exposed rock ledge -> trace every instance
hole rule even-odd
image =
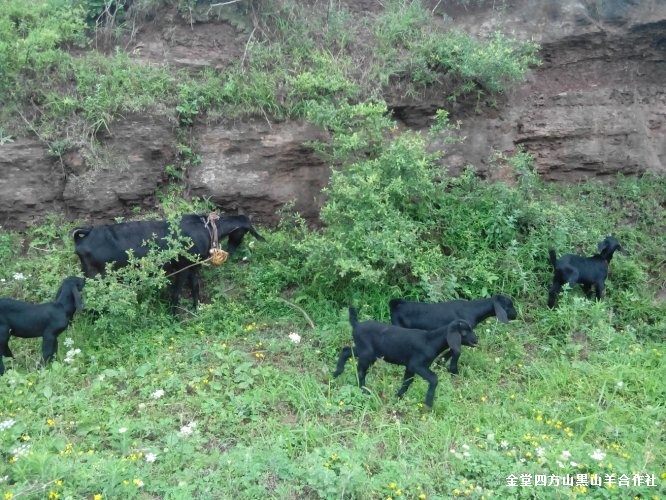
[[[470,163],[493,177],[490,158],[495,150],[511,153],[522,144],[537,157],[537,168],[547,180],[568,181],[647,172],[666,173],[666,2],[662,0],[555,1],[519,0],[478,3],[474,10],[448,10],[441,20],[483,35],[499,28],[542,43],[543,66],[532,71],[525,83],[501,98],[496,106],[466,101],[453,106],[436,93],[414,100],[386,96],[397,117],[405,126],[419,131],[428,126],[436,108],[449,107],[453,118],[462,120],[465,143],[450,149],[446,162],[455,171]],[[131,214],[133,207],[153,207],[155,193],[166,183],[165,166],[176,161],[175,125],[168,118],[146,114],[128,116],[111,125],[111,135],[101,138],[101,144],[94,157],[82,151],[68,153],[61,163],[48,155],[48,146],[28,136],[0,145],[0,225],[13,229],[41,221],[52,211],[87,222],[100,222]],[[308,219],[315,220],[322,201],[321,189],[328,180],[328,169],[304,143],[323,137],[322,132],[307,124],[252,121],[226,124],[196,126],[194,132],[202,162],[187,173],[188,192],[215,200],[225,211],[246,213],[262,224],[276,223],[276,210],[291,200]],[[173,30],[147,32],[136,51],[135,57],[149,57],[151,61],[195,67],[223,65],[220,40],[233,40],[239,36],[231,25],[196,25],[187,28],[187,45],[173,36]],[[376,9],[377,3],[364,1]],[[503,7],[493,11],[494,3]]]

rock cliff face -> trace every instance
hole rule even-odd
[[[431,2],[443,22],[483,36],[498,29],[541,43],[543,65],[533,70],[526,81],[493,104],[465,101],[452,105],[434,92],[416,100],[387,95],[387,101],[402,125],[417,130],[426,129],[436,108],[449,108],[454,120],[461,120],[465,143],[449,148],[445,162],[453,173],[471,163],[481,174],[498,177],[490,160],[495,151],[510,153],[522,145],[536,156],[538,169],[546,179],[565,182],[647,172],[666,173],[666,5],[663,0],[498,0],[469,2],[467,10],[454,2]],[[165,166],[176,161],[176,126],[163,116],[131,115],[113,123],[94,154],[72,151],[57,162],[42,142],[26,137],[0,145],[0,226],[22,228],[55,211],[86,222],[102,222],[131,213],[132,207],[152,207],[155,193],[166,181]],[[291,200],[308,220],[316,220],[329,170],[305,143],[325,137],[323,132],[303,123],[254,121],[195,126],[193,132],[202,162],[190,170],[185,180],[189,193],[213,199],[224,211],[248,213],[259,223],[271,224],[277,221],[276,210]],[[190,25],[173,19],[140,33],[132,55],[149,61],[194,68],[223,66],[243,54],[237,30],[226,23]],[[379,10],[378,2],[350,2],[350,9]]]
[[[666,26],[666,2],[633,0],[579,1],[546,2],[526,1],[493,16],[488,11],[472,13],[453,13],[459,24],[482,34],[491,32],[500,26],[524,37],[528,36],[541,44],[542,66],[531,72],[527,82],[510,92],[495,109],[463,107],[454,114],[464,122],[461,133],[467,137],[464,144],[451,150],[453,158],[448,162],[455,168],[470,163],[482,170],[487,169],[489,155],[494,150],[511,153],[520,144],[535,155],[538,170],[546,180],[574,182],[589,177],[603,178],[622,173],[630,175],[646,172],[666,173]]]

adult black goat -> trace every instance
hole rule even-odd
[[[599,301],[604,295],[606,281],[609,266],[615,251],[619,251],[623,256],[629,253],[624,249],[616,238],[612,236],[608,236],[597,245],[599,253],[589,257],[567,254],[563,255],[558,259],[554,249],[549,249],[549,259],[554,271],[553,281],[548,296],[548,306],[553,309],[556,305],[557,297],[563,286],[566,282],[571,287],[580,284],[587,298],[591,298],[592,286],[595,286],[596,297]]]
[[[451,365],[449,369],[451,373],[458,373],[457,362],[463,345],[474,347],[479,341],[467,321],[457,320],[433,330],[408,329],[373,321],[358,322],[355,308],[349,307],[349,316],[354,343],[353,347],[347,346],[342,349],[333,376],[337,378],[343,371],[347,360],[352,356],[356,357],[359,382],[359,387],[365,388],[365,380],[368,368],[378,359],[383,359],[390,363],[405,366],[403,382],[397,394],[398,398],[403,396],[413,381],[416,373],[430,383],[425,400],[426,407],[432,407],[438,379],[436,374],[429,367],[438,355],[448,349],[451,354]]]
[[[406,328],[413,328],[427,330],[432,330],[456,320],[464,320],[474,329],[480,322],[492,316],[496,316],[499,321],[503,323],[516,319],[517,313],[510,297],[503,295],[496,295],[490,298],[471,300],[455,300],[438,303],[424,303],[408,301],[401,299],[392,299],[389,303],[392,324]]]
[[[5,370],[2,356],[13,357],[8,344],[10,336],[25,338],[42,337],[42,364],[51,361],[58,349],[57,336],[67,328],[75,312],[81,310],[81,291],[85,284],[84,279],[79,277],[68,277],[63,282],[58,291],[54,302],[39,304],[31,304],[12,299],[0,299],[0,375],[4,374]]]
[[[138,221],[78,228],[73,231],[75,251],[81,262],[82,270],[87,278],[105,274],[106,263],[112,263],[115,269],[126,266],[129,260],[128,251],[133,251],[134,257],[142,258],[148,253],[151,240],[158,249],[166,249],[171,232],[168,221],[162,220]],[[232,255],[242,242],[244,235],[248,232],[261,241],[265,240],[253,227],[248,217],[244,215],[229,216],[211,220],[202,215],[191,214],[181,217],[179,224],[180,234],[184,237],[190,238],[192,242],[189,253],[199,259],[209,258],[214,238],[214,229],[219,240],[228,237],[228,253]],[[171,293],[171,308],[175,308],[184,284],[189,280],[192,291],[193,308],[198,306],[200,289],[198,273],[199,264],[193,265],[192,261],[185,257],[181,257],[165,266],[167,273],[175,273]]]

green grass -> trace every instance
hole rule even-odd
[[[613,260],[605,302],[586,301],[579,289],[563,293],[557,311],[545,308],[548,277],[545,253],[535,256],[544,266],[525,265],[525,291],[511,286],[510,277],[488,284],[470,284],[477,295],[483,285],[494,291],[512,290],[520,317],[506,326],[491,320],[479,325],[480,347],[463,351],[458,377],[436,367],[440,382],[432,412],[423,411],[426,382],[417,379],[402,401],[395,398],[403,369],[379,362],[369,371],[370,396],[357,389],[353,362],[336,380],[330,379],[339,348],[351,341],[345,305],[350,301],[360,308],[361,318],[388,319],[387,300],[396,293],[420,295],[419,288],[374,287],[343,280],[328,289],[300,274],[301,260],[287,229],[265,230],[266,244],[247,241],[237,260],[204,272],[205,305],[174,320],[158,296],[144,296],[139,315],[109,314],[102,318],[83,312],[60,338],[60,356],[48,369],[38,370],[39,341],[11,339],[15,360],[5,359],[10,369],[0,382],[0,453],[0,494],[29,498],[249,498],[565,498],[651,498],[665,495],[664,411],[666,366],[663,339],[664,305],[653,298],[664,279],[663,268],[654,265],[652,248],[664,242],[646,216],[663,201],[663,181],[622,179],[613,187],[585,184],[588,195],[583,202],[575,190],[543,186],[530,190],[531,203],[548,215],[554,202],[588,235],[601,216],[586,210],[603,198],[624,199],[604,216],[614,221],[631,208],[634,217],[615,227],[633,256]],[[3,296],[47,301],[63,275],[77,272],[77,264],[67,235],[69,225],[55,220],[30,232],[31,246],[23,256],[21,237],[5,232],[0,241],[0,276],[5,279]],[[506,476],[523,474],[656,474],[656,487],[508,487]],[[489,245],[486,240],[458,241],[465,253],[474,250],[493,274],[501,275],[537,243],[527,238],[522,247]],[[494,185],[480,183],[447,193],[451,200],[503,200]],[[485,202],[476,207],[460,202],[461,215],[484,222]],[[466,262],[452,243],[451,264]],[[535,238],[541,242],[553,230],[542,227]],[[291,332],[301,335],[300,344],[290,341]],[[15,272],[22,272],[26,279],[13,279]],[[590,235],[587,249],[596,242]]]

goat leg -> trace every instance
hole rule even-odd
[[[357,368],[358,376],[359,386],[364,393],[368,394],[371,392],[367,389],[365,381],[368,370],[372,363],[361,359],[359,359]]]
[[[551,309],[555,307],[557,301],[557,297],[560,292],[562,288],[562,284],[558,280],[554,280],[552,285],[549,291],[548,306]]]
[[[353,348],[349,346],[345,346],[341,350],[337,364],[336,369],[333,374],[333,377],[338,377],[344,370],[345,365],[348,359],[351,358],[354,353]]]
[[[597,300],[601,300],[604,297],[605,293],[605,286],[604,282],[597,282],[595,285],[596,292],[596,296]]]
[[[451,374],[458,374],[458,365],[457,367],[458,360],[461,354],[461,352],[457,350],[452,349],[446,354],[450,354],[451,361],[448,370]]]
[[[8,327],[2,329],[2,331],[0,334],[0,375],[3,375],[5,373],[5,369],[3,361],[3,356],[14,357],[10,350],[8,345],[8,341],[10,336]]]
[[[436,388],[438,384],[438,377],[429,367],[425,366],[418,366],[414,367],[414,371],[423,378],[429,383],[429,388],[428,388],[425,400],[425,404],[428,408],[432,408],[435,394]]]
[[[41,365],[44,366],[51,361],[57,352],[58,349],[57,334],[50,332],[46,332],[43,334],[42,351],[42,356]]]
[[[408,389],[412,383],[414,379],[415,373],[407,368],[406,367],[405,371],[402,384],[400,388],[397,393],[397,397],[401,398],[405,393]]]
[[[591,299],[592,290],[590,284],[584,283],[586,284],[581,284],[581,286],[587,299]]]
[[[3,328],[0,334],[0,358],[3,356],[9,357],[13,357],[13,355],[9,348],[8,342],[10,337],[9,328]]]

